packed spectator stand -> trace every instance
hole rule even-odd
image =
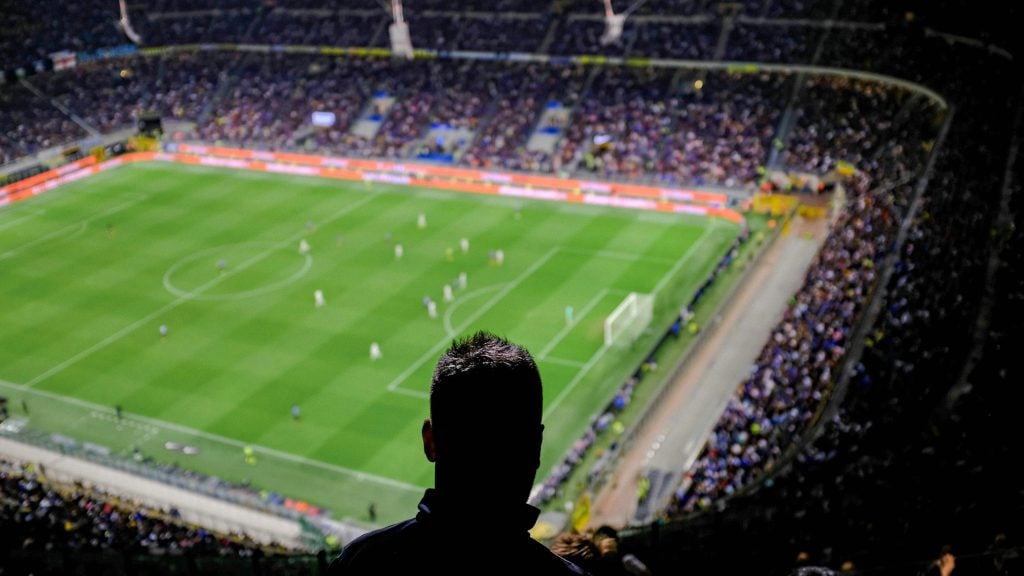
[[[824,176],[846,161],[860,170],[848,183],[849,201],[789,309],[662,517],[666,523],[623,540],[661,561],[662,572],[685,563],[709,568],[728,561],[737,537],[763,537],[751,557],[790,567],[794,558],[833,566],[853,558],[859,566],[926,555],[925,544],[942,545],[944,533],[928,526],[949,517],[976,528],[1001,504],[1020,513],[1020,502],[957,493],[959,480],[979,487],[998,475],[979,471],[956,454],[989,450],[986,462],[1010,462],[1014,455],[1000,440],[1014,394],[989,382],[1009,384],[1011,314],[991,314],[993,327],[963,385],[951,382],[974,343],[962,327],[973,325],[985,296],[983,279],[994,244],[1005,241],[989,305],[1019,312],[1020,288],[1012,263],[1021,255],[1019,239],[994,223],[1008,145],[1019,125],[1019,86],[996,47],[957,44],[880,3],[744,2],[732,12],[706,2],[646,1],[615,44],[602,45],[601,8],[595,3],[531,0],[450,4],[424,0],[406,5],[416,48],[797,64],[869,70],[923,83],[948,97],[955,113],[951,133],[919,207],[910,204],[948,110],[908,89],[871,80],[800,72],[478,62],[440,59],[407,63],[320,55],[205,51],[109,59],[27,78],[31,87],[0,84],[0,158],[5,162],[86,136],[86,130],[48,102],[51,98],[101,133],[132,124],[146,110],[193,123],[199,140],[256,148],[314,151],[338,155],[413,158],[424,152],[424,134],[435,124],[473,130],[473,140],[459,145],[451,160],[469,166],[739,188],[757,187],[765,164]],[[137,26],[150,46],[207,42],[382,47],[387,43],[387,14],[351,0],[338,7],[314,0],[236,0],[211,11],[203,1],[139,2]],[[26,46],[15,41],[34,30],[40,16],[27,9],[0,39],[3,58],[41,57],[62,48],[86,51],[121,43],[110,4],[75,0],[60,9],[90,17],[53,27]],[[847,389],[833,390],[866,306],[879,291],[879,272],[892,257],[896,259],[879,314]],[[966,527],[945,534],[973,550],[994,549],[983,561],[1014,562],[1005,551],[1020,545],[1008,511],[991,522],[991,533],[970,535]],[[529,149],[528,142],[544,111],[553,104],[570,110],[554,150]],[[383,95],[395,99],[372,139],[354,135],[350,129]],[[333,110],[339,120],[329,131],[308,128],[311,110]],[[964,79],[980,59],[1007,78]],[[914,217],[901,253],[892,254],[902,223]],[[693,543],[662,554],[665,539]],[[931,484],[920,477],[931,466],[942,479]],[[930,503],[945,497],[950,505],[924,513]],[[809,425],[819,437],[803,444]],[[976,140],[999,142],[973,151]],[[985,118],[976,127],[959,118]],[[1006,117],[1017,107],[1017,126]]]
[[[90,486],[56,484],[47,479],[44,471],[30,465],[20,466],[0,459],[0,567],[12,574],[134,573],[146,573],[148,564],[163,565],[155,573],[168,573],[169,566],[190,574],[215,574],[238,565],[241,559],[249,559],[251,565],[281,573],[308,573],[317,566],[317,559],[295,555],[293,551],[274,545],[262,545],[240,534],[219,534],[185,523],[174,509],[164,510],[154,509]]]
[[[867,327],[863,355],[852,365],[848,383],[837,390],[813,433],[794,443],[795,458],[777,460],[774,467],[762,467],[762,479],[739,490],[739,484],[706,481],[724,468],[750,469],[748,434],[738,433],[733,418],[721,423],[710,448],[716,452],[694,473],[699,492],[682,491],[662,521],[628,535],[624,544],[661,569],[685,564],[695,570],[745,571],[762,566],[826,565],[858,573],[924,573],[931,559],[948,550],[961,555],[956,569],[979,574],[1011,574],[1020,570],[1020,516],[1024,502],[1007,466],[1019,459],[1020,449],[1007,440],[1015,435],[1014,412],[1020,401],[1018,366],[1010,357],[1021,300],[1020,274],[1013,271],[1020,258],[1019,185],[1013,175],[1018,168],[1021,125],[1020,80],[1000,61],[986,63],[992,71],[985,80],[974,84],[934,61],[916,59],[917,72],[944,79],[943,89],[957,106],[948,136],[917,206],[911,207],[908,187],[893,189],[898,211],[912,217],[901,252],[892,255],[892,270],[874,322]],[[733,499],[707,498],[705,511],[681,515],[683,522],[670,521],[686,507],[699,508],[702,491],[737,493]],[[975,53],[953,50],[945,63],[971,61]],[[746,559],[736,557],[734,542],[739,537],[748,545]],[[738,457],[729,456],[733,445],[739,445]]]

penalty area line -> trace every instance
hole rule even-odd
[[[496,304],[535,272],[559,251],[559,247],[554,247],[539,258],[528,268],[486,302],[472,315],[455,329],[455,333],[462,332],[490,310]],[[447,336],[437,343],[387,385],[387,390],[391,392],[398,392],[401,384],[417,370],[421,368],[428,360],[436,359],[441,351],[451,343],[451,338]]]

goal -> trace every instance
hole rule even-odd
[[[615,345],[624,346],[631,344],[640,336],[652,320],[654,295],[631,292],[606,319],[604,325],[605,346],[611,346]]]

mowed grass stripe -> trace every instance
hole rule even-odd
[[[425,399],[387,392],[387,385],[435,346],[437,356],[450,339],[442,318],[428,319],[420,301],[425,293],[438,300],[440,316],[457,303],[451,323],[469,330],[483,326],[528,344],[537,353],[562,330],[564,303],[573,301],[577,312],[602,290],[609,289],[578,329],[569,331],[551,355],[585,363],[601,345],[600,321],[622,296],[611,291],[650,288],[684,251],[686,238],[700,233],[708,221],[693,218],[641,221],[634,212],[492,198],[219,170],[150,165],[126,167],[102,175],[100,190],[128,194],[173,181],[167,192],[156,194],[118,219],[113,247],[100,229],[82,252],[66,241],[44,274],[29,277],[42,291],[26,290],[20,278],[9,290],[19,296],[13,314],[22,332],[44,331],[25,310],[39,308],[58,328],[12,356],[35,356],[14,375],[4,372],[0,378],[27,380],[25,368],[49,361],[51,366],[81,350],[81,340],[61,341],[59,331],[81,331],[85,341],[99,341],[109,327],[140,318],[176,298],[162,287],[162,277],[172,265],[203,250],[249,242],[272,242],[304,231],[307,219],[316,227],[305,235],[313,247],[313,264],[306,275],[279,289],[252,298],[186,302],[39,385],[109,406],[121,403],[127,410],[282,451],[419,485],[429,484],[430,471],[414,441],[427,408]],[[561,455],[621,380],[618,371],[638,362],[637,351],[625,351],[585,376],[549,424],[544,460],[545,469]],[[298,262],[297,243],[267,257],[260,265],[216,284],[213,292],[226,296],[284,275],[282,268]],[[549,403],[579,372],[578,366],[543,363]],[[201,460],[195,467],[247,475],[264,484],[286,481],[279,468],[265,477],[236,463]],[[325,214],[378,190],[385,191],[371,206],[334,223],[322,223]],[[441,301],[441,287],[461,271],[469,273],[469,288],[451,305]],[[216,276],[213,253],[181,273],[185,288],[202,284],[205,265]],[[426,392],[433,361],[428,357],[401,385],[413,391]],[[51,293],[69,295],[67,309],[49,309],[46,285],[62,286]],[[87,417],[66,430],[86,438],[99,423]],[[552,255],[498,300],[493,297],[551,251]],[[369,341],[381,341],[385,359],[371,364],[367,354]],[[505,266],[489,266],[486,251],[501,248],[506,254]],[[328,306],[314,309],[311,291],[323,288]],[[73,203],[84,218],[100,203],[94,200]],[[76,261],[77,280],[63,276],[63,259]],[[171,326],[171,337],[161,343],[155,331],[160,322]],[[402,262],[394,262],[392,242],[401,241],[406,249]],[[292,402],[302,406],[302,421],[293,423],[288,412]],[[64,203],[48,204],[47,212],[73,213]],[[457,239],[470,237],[471,253],[462,256]],[[427,213],[428,227],[420,231],[415,222],[417,213]],[[30,230],[35,217],[11,227]],[[81,195],[100,196],[82,182]],[[10,343],[7,333],[0,334],[0,349]],[[77,308],[91,311],[75,319]]]
[[[168,309],[158,317],[153,317],[150,322],[152,331],[137,333],[133,330],[123,336],[129,337],[125,344],[102,351],[91,364],[98,368],[90,380],[94,382],[112,379],[118,370],[105,370],[112,365],[126,364],[129,372],[136,372],[132,369],[141,359],[134,354],[123,353],[124,349],[136,349],[142,347],[166,344],[152,338],[158,324],[164,323],[175,328],[173,341],[186,348],[183,353],[179,350],[179,358],[201,357],[201,351],[212,346],[216,348],[225,327],[235,318],[220,316],[219,322],[204,324],[193,321],[204,305],[179,298],[166,305],[181,303],[180,308]],[[140,383],[129,374],[124,380],[138,395],[140,399],[155,405],[166,406],[169,398],[160,394],[160,390],[154,390],[155,394],[149,396],[144,389],[145,382]],[[211,285],[241,268],[229,269],[225,276],[218,276],[211,262],[211,278],[206,285]],[[181,381],[189,380],[202,382],[201,375],[182,372],[177,375]],[[72,376],[69,380],[82,380],[81,376]],[[254,261],[262,255],[258,254],[248,261]],[[334,213],[347,212],[344,207]],[[236,266],[245,266],[246,262],[241,262]],[[186,389],[188,385],[182,385],[179,389]],[[350,204],[345,207],[353,207],[357,205]],[[286,241],[291,244],[291,237]],[[244,316],[236,318],[244,320]]]

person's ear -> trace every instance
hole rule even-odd
[[[421,433],[424,453],[428,461],[432,463],[436,461],[436,448],[431,420],[428,418],[424,420],[421,430]]]

